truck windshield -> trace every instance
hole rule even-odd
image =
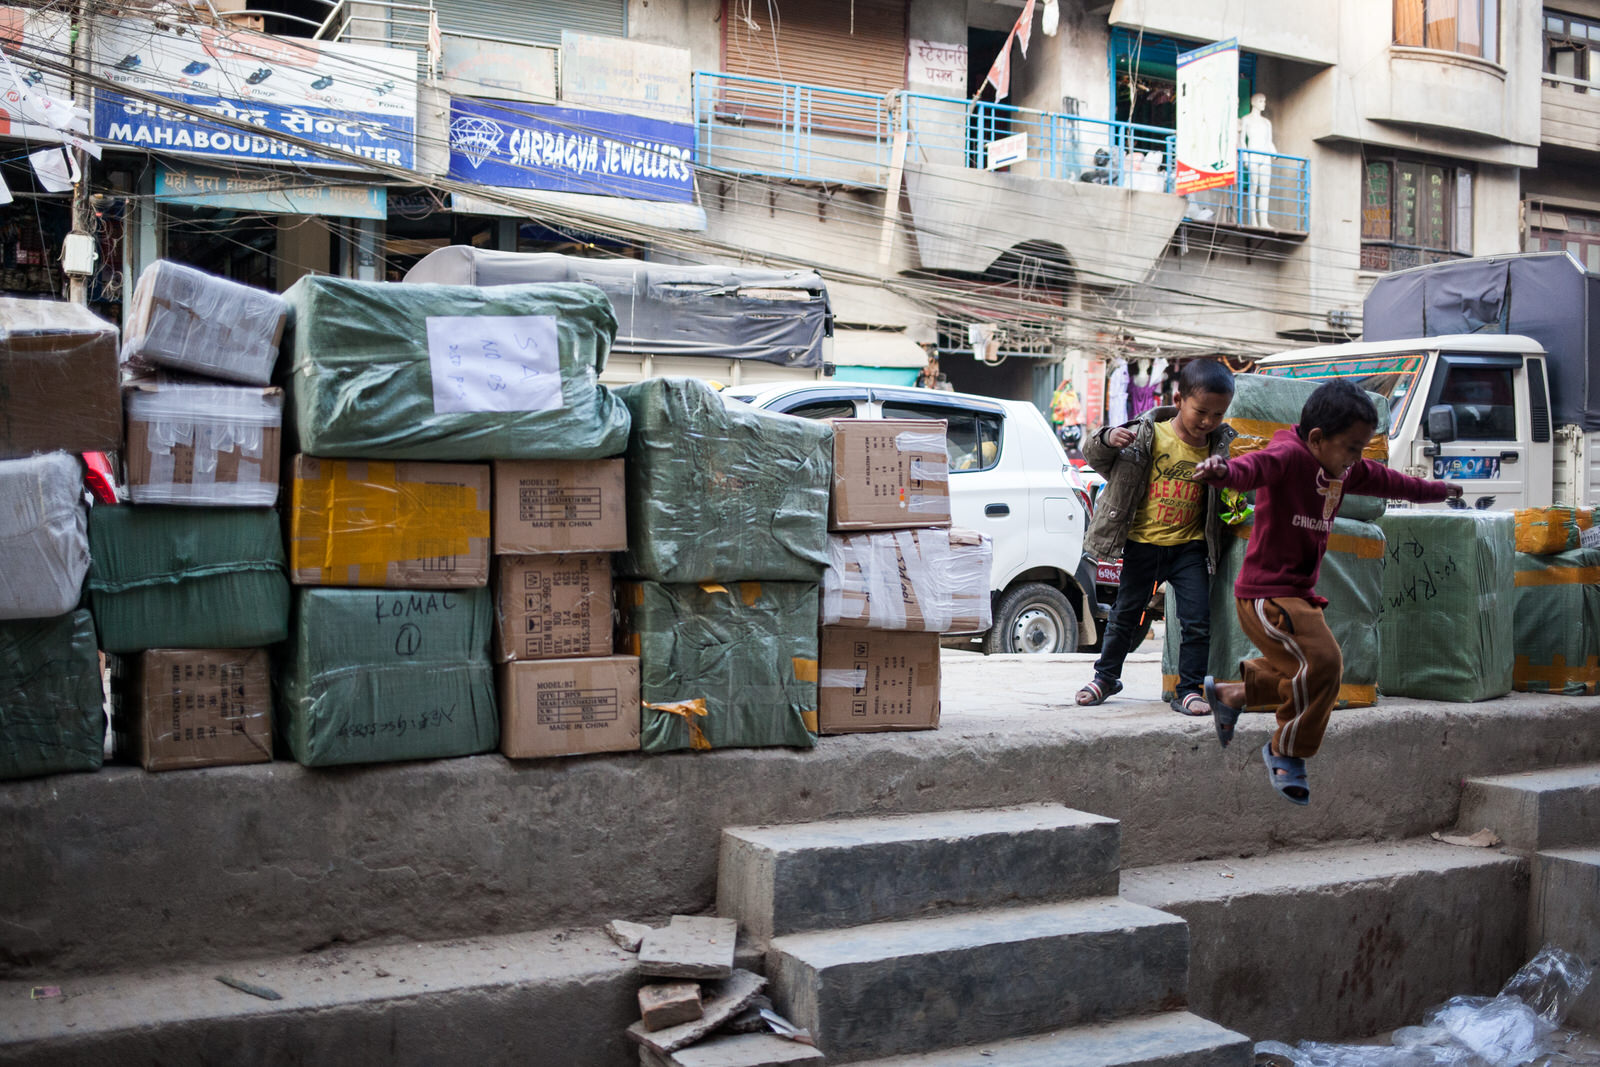
[[[1384,396],[1389,402],[1391,427],[1398,425],[1404,415],[1408,399],[1423,364],[1423,357],[1419,354],[1401,354],[1354,358],[1313,360],[1258,367],[1258,372],[1267,375],[1299,379],[1322,380],[1337,377],[1351,377],[1365,390]]]

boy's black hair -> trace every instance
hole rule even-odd
[[[1297,429],[1300,439],[1305,440],[1312,429],[1321,429],[1325,436],[1336,435],[1359,423],[1369,425],[1376,431],[1378,424],[1378,413],[1376,407],[1364,390],[1348,379],[1334,378],[1323,383],[1309,397],[1303,407]]]
[[[1213,359],[1192,359],[1183,366],[1178,376],[1177,393],[1183,396],[1192,397],[1199,392],[1211,392],[1231,397],[1236,393],[1233,375],[1220,361]]]

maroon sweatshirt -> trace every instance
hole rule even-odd
[[[1440,502],[1450,494],[1446,482],[1419,479],[1398,473],[1365,458],[1353,465],[1342,481],[1331,479],[1294,429],[1277,431],[1267,448],[1229,460],[1222,485],[1237,490],[1255,490],[1254,526],[1234,589],[1237,599],[1303,598],[1321,607],[1328,602],[1314,592],[1321,562],[1344,494],[1354,494],[1423,502]]]

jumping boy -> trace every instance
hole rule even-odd
[[[1200,691],[1209,653],[1209,581],[1220,554],[1223,532],[1216,491],[1194,480],[1194,471],[1209,456],[1225,456],[1235,432],[1223,422],[1235,391],[1232,374],[1217,360],[1195,359],[1179,372],[1176,405],[1152,409],[1130,424],[1099,430],[1083,447],[1085,459],[1107,479],[1084,539],[1085,551],[1101,558],[1122,557],[1121,583],[1091,680],[1076,693],[1078,706],[1096,706],[1124,688],[1119,676],[1155,584],[1165,580],[1174,591],[1181,630],[1178,685],[1170,706],[1183,715],[1204,716],[1211,711]]]
[[[1197,468],[1196,477],[1212,486],[1256,491],[1253,527],[1235,588],[1236,610],[1242,629],[1263,656],[1240,663],[1243,682],[1218,684],[1209,675],[1203,682],[1220,742],[1226,747],[1243,706],[1276,704],[1276,731],[1261,750],[1273,787],[1285,798],[1301,806],[1310,802],[1304,761],[1317,753],[1342,681],[1342,654],[1323,617],[1327,600],[1314,592],[1323,556],[1343,497],[1350,493],[1421,502],[1436,502],[1461,495],[1461,486],[1402,475],[1361,456],[1377,429],[1378,414],[1370,398],[1349,379],[1333,379],[1318,387],[1305,402],[1297,427],[1277,432],[1265,449],[1236,458],[1210,457]]]

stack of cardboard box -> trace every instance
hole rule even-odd
[[[987,537],[951,528],[945,423],[916,420],[834,421],[834,474],[830,516],[830,565],[822,581],[819,711],[821,733],[844,733],[937,728],[940,709],[940,633],[984,631],[990,626],[989,579],[992,553]]]
[[[89,560],[82,466],[74,453],[117,449],[121,440],[121,410],[117,387],[117,330],[80,306],[0,297],[0,469],[0,779],[98,768],[102,763],[105,726],[93,620],[79,602]]]
[[[612,553],[627,549],[624,459],[582,461],[505,461],[494,464],[495,642],[501,709],[501,751],[511,759],[639,749],[639,667],[637,655],[613,655]]]
[[[288,600],[276,514],[283,396],[271,383],[287,311],[281,298],[165,260],[146,269],[135,291],[122,353],[127,434],[122,448],[129,505],[97,506],[91,514],[92,588],[101,649],[127,657],[114,665],[115,696],[113,726],[120,752],[154,771],[271,760],[271,696],[267,647],[286,633]]]

